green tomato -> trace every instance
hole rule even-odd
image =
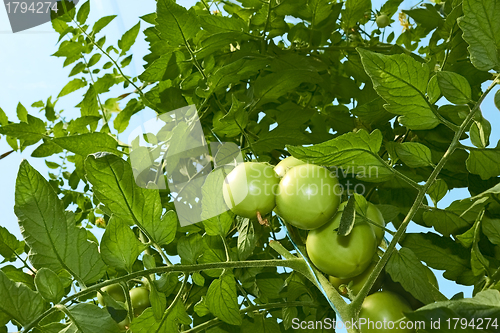
[[[382,15],[377,16],[376,21],[376,25],[377,23],[378,28],[383,28],[387,27],[390,23],[390,21],[389,17],[385,14],[380,14]]]
[[[406,291],[400,283],[393,280],[392,279],[388,273],[383,285],[382,289],[396,293],[405,299],[409,304],[413,310],[415,310],[425,305],[425,304],[420,301],[413,296],[410,292]],[[438,282],[433,272],[428,268],[426,268],[426,274],[429,281],[433,286],[439,289]]]
[[[310,231],[307,238],[306,245],[307,252],[311,260],[315,266],[326,274],[343,279],[353,278],[366,270],[372,261],[378,245],[375,234],[371,226],[365,222],[356,222],[348,236],[338,236],[337,231],[340,223],[341,213],[337,213],[334,219],[320,228]]]
[[[278,176],[279,177],[281,178],[285,176],[286,172],[291,168],[295,166],[304,164],[307,163],[303,161],[296,158],[292,156],[289,156],[278,163],[274,168],[274,170]]]
[[[378,261],[373,261],[362,273],[352,278],[348,279],[340,279],[333,276],[329,276],[329,280],[332,285],[342,294],[341,290],[339,289],[340,285],[347,285],[351,290],[353,295],[356,296],[367,281],[371,273],[375,267]],[[369,293],[373,293],[380,289],[381,286],[384,279],[385,273],[383,270],[375,282]],[[351,280],[352,284],[350,286]]]
[[[291,168],[281,180],[279,184],[279,190],[276,196],[276,211],[285,221],[298,228],[308,230],[317,229],[332,219],[338,208],[340,200],[341,188],[335,175],[331,174],[327,169],[316,165],[308,164],[303,164]]]
[[[361,207],[356,201],[356,216],[359,216],[359,220],[363,220],[366,218],[380,226],[381,227],[369,223],[373,229],[377,238],[378,245],[381,242],[384,236],[385,232],[384,228],[385,228],[386,224],[383,216],[379,209],[373,204],[371,202],[367,202],[367,206],[366,204],[365,207]],[[343,211],[346,205],[347,205],[347,201],[340,204],[338,211]]]
[[[239,165],[228,174],[224,182],[223,189],[223,195],[226,205],[237,215],[248,218],[256,218],[258,212],[263,216],[271,212],[275,206],[275,196],[279,182],[279,179],[275,173],[272,166],[265,163],[247,162]]]
[[[129,329],[130,325],[130,321],[127,316],[124,320],[118,323],[117,324],[119,328],[121,331],[125,331]]]
[[[119,284],[111,284],[113,285],[106,286],[100,289],[104,292],[108,292],[106,293],[115,300],[121,302],[125,302],[126,298],[122,288]],[[97,295],[98,302],[103,306],[105,306],[105,301],[103,296],[98,292]]]
[[[412,310],[410,306],[402,297],[395,293],[387,291],[380,291],[366,297],[363,303],[359,316],[360,320],[358,322],[361,333],[386,333],[391,332],[410,333],[415,331],[412,329],[407,329],[406,326],[400,326],[400,323],[395,323],[397,321],[404,317],[403,312],[411,312]],[[409,322],[402,321],[401,325],[405,325]],[[394,325],[391,330],[390,322],[395,324]],[[377,324],[381,325],[377,330]],[[401,327],[405,329],[398,329]]]
[[[134,314],[135,316],[139,316],[143,311],[151,305],[149,295],[149,291],[147,288],[143,287],[138,287],[130,290],[129,294],[130,292],[131,303],[134,310]]]

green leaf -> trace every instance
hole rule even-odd
[[[157,28],[164,40],[175,46],[178,45],[184,45],[186,41],[194,37],[199,32],[199,25],[197,21],[197,17],[192,10],[188,11],[187,9],[171,0],[159,0],[157,3],[157,16],[156,20],[157,24]]]
[[[445,181],[441,179],[437,179],[431,186],[428,191],[427,193],[431,198],[431,199],[436,207],[437,203],[445,196],[448,191],[448,187]]]
[[[458,300],[443,301],[427,305],[413,312],[405,314],[410,320],[415,321],[435,322],[438,318],[441,324],[439,332],[453,333],[458,331],[470,333],[478,331],[469,326],[463,328],[459,326],[461,322],[474,323],[484,322],[482,330],[486,333],[492,333],[497,331],[497,327],[491,325],[498,316],[500,309],[500,293],[496,290],[490,289],[478,293],[472,298],[466,298]],[[484,326],[487,322],[491,323],[488,327]],[[455,322],[458,323],[457,327],[453,327]],[[449,327],[447,324],[448,319],[451,324]],[[485,318],[492,318],[489,322]]]
[[[77,20],[81,26],[82,25],[85,24],[90,12],[90,0],[86,2],[82,4],[82,5],[78,11],[77,16]]]
[[[120,112],[119,112],[117,116],[113,122],[114,128],[120,133],[126,130],[129,124],[130,118],[135,114],[143,109],[144,109],[144,104],[140,102],[136,99],[130,99],[124,109]]]
[[[115,85],[123,81],[124,81],[124,79],[121,75],[115,74],[105,74],[105,75],[99,78],[96,82],[94,87],[97,94],[101,94],[109,91],[110,88]]]
[[[109,15],[111,16],[106,16],[99,19],[94,25],[92,29],[92,30],[95,36],[98,33],[112,21],[114,20],[114,18],[118,15]]]
[[[483,233],[485,234],[490,241],[492,243],[496,245],[500,245],[500,219],[497,219],[489,218],[485,216],[486,217],[483,217],[482,225],[481,223]]]
[[[446,236],[452,235],[456,235],[457,233],[461,233],[473,225],[478,213],[482,210],[482,206],[479,201],[478,204],[474,203],[472,200],[468,199],[454,201],[447,209],[432,209],[423,213],[423,219],[428,227],[435,227],[435,230]]]
[[[446,99],[451,102],[455,104],[466,104],[471,101],[471,88],[469,83],[466,78],[456,73],[445,71],[441,71],[436,74],[439,87],[441,92]]]
[[[155,319],[152,308],[147,309],[137,318],[135,318],[131,325],[130,329],[135,333],[146,333],[155,332],[162,333],[179,332],[179,324],[187,325],[191,325],[191,319],[187,313],[184,304],[181,302],[177,302],[169,311],[167,316],[164,321],[159,322]]]
[[[12,265],[7,265],[1,268],[1,269],[5,274],[8,278],[14,282],[20,282],[24,284],[30,288],[30,289],[35,290],[35,285],[33,276],[24,272],[23,273],[23,268],[19,268],[15,267]],[[24,244],[23,242],[23,246],[24,248]]]
[[[202,187],[202,210],[201,217],[203,220],[203,224],[208,235],[215,236],[219,235],[225,237],[231,228],[233,221],[233,215],[228,211],[222,194],[223,184],[226,177],[230,170],[226,169],[223,167],[214,170],[208,175]]]
[[[221,122],[229,125],[234,123],[239,127],[237,128],[245,129],[247,125],[248,121],[248,112],[244,109],[245,103],[241,102],[232,94],[232,104],[230,109],[225,116],[221,118]]]
[[[227,261],[227,258],[224,244],[221,237],[217,236],[213,236],[203,235],[203,245],[202,256],[198,258],[198,263],[206,263],[223,262]],[[203,272],[211,277],[219,277],[222,273],[222,269],[210,269]],[[229,252],[232,259],[232,252]]]
[[[55,138],[51,141],[53,142],[62,148],[85,157],[98,152],[105,152],[121,154],[117,149],[118,142],[111,136],[104,133],[96,132],[94,133],[88,133],[57,138]]]
[[[28,112],[24,106],[19,102],[17,106],[16,112],[17,110],[17,116],[21,123],[22,122],[26,123],[28,122],[27,115],[28,117]]]
[[[129,30],[123,34],[122,38],[118,41],[118,45],[121,50],[122,50],[121,55],[125,55],[130,49],[133,44],[134,44],[138,35],[140,31],[140,23],[139,21],[136,25]]]
[[[255,150],[259,151],[268,152],[274,149],[284,149],[286,145],[296,145],[309,144],[311,141],[306,135],[303,130],[303,126],[305,122],[309,121],[314,114],[310,109],[305,109],[291,102],[288,102],[281,105],[277,108],[276,122],[279,123],[277,127],[268,132],[265,132],[259,135],[259,139],[253,145]],[[241,132],[239,127],[235,125],[238,134]],[[229,127],[227,123],[220,123],[225,127]]]
[[[491,132],[491,125],[489,121],[484,118],[480,115],[479,120],[475,119],[470,128],[470,137],[471,143],[475,146],[479,148],[485,148],[489,145],[489,141]]]
[[[346,0],[345,5],[345,9],[342,15],[342,19],[345,30],[356,27],[357,22],[362,21],[367,21],[364,17],[365,13],[371,11],[372,6],[370,0]]]
[[[390,104],[384,106],[391,113],[400,115],[399,122],[411,129],[420,130],[434,128],[440,123],[430,106],[425,96],[429,79],[429,70],[426,64],[421,64],[409,56],[404,54],[393,55],[389,56],[357,48],[361,58],[365,70],[372,80],[374,88],[379,95]]]
[[[163,55],[146,68],[145,72],[144,72],[138,77],[142,80],[151,82],[160,81],[164,81],[170,79],[174,79],[178,77],[180,73],[180,68],[179,63],[185,61],[184,55],[180,52],[172,52]]]
[[[322,81],[317,72],[309,69],[293,68],[294,69],[283,70],[263,76],[259,76],[255,81],[254,86],[255,101],[253,107],[257,107],[268,102],[278,102],[278,98],[284,95],[290,91],[298,87],[301,83],[308,82],[313,84]]]
[[[41,119],[34,117],[30,115],[27,115],[27,121],[25,122],[9,124],[0,128],[0,134],[8,135],[8,136],[22,140],[25,140],[25,146],[31,145],[36,143],[43,138],[46,132],[45,123]]]
[[[412,250],[420,260],[424,261],[429,267],[440,270],[445,270],[443,276],[448,279],[464,285],[472,285],[476,282],[470,266],[470,256],[463,247],[447,237],[443,237],[433,233],[419,234],[413,233],[409,233],[405,238],[402,245]]]
[[[40,294],[46,301],[51,302],[55,304],[59,302],[66,294],[62,283],[58,275],[54,272],[46,267],[43,267],[37,271],[34,282],[37,289]]]
[[[435,301],[442,301],[448,299],[443,295],[442,295],[436,287],[432,285],[427,277],[427,269],[411,249],[404,247],[397,251],[395,251],[391,256],[386,266],[386,271],[390,275],[392,280],[401,284],[405,290],[409,292],[417,299],[426,304],[432,303]]]
[[[105,267],[97,248],[97,244],[87,241],[87,233],[85,229],[76,227],[75,216],[71,213],[65,212],[61,201],[57,196],[52,187],[25,159],[21,164],[16,182],[15,201],[14,210],[19,219],[19,223],[25,240],[30,248],[29,258],[34,267],[38,269],[44,267],[57,271],[65,269],[81,282],[88,283],[95,282],[104,274]]]
[[[61,91],[58,96],[58,98],[62,97],[71,93],[86,86],[86,81],[82,79],[75,79],[66,84],[66,85]]]
[[[204,286],[205,280],[205,278],[201,274],[200,272],[196,272],[192,274],[192,278],[194,283],[199,286]]]
[[[500,56],[498,51],[500,48],[500,3],[494,0],[464,0],[462,4],[464,16],[458,19],[459,25],[463,32],[463,38],[469,45],[468,49],[470,54],[470,59],[473,65],[480,70],[487,71],[494,69],[500,72]]]
[[[252,222],[250,219],[246,218],[237,217],[238,225],[237,223],[238,231],[238,236],[237,247],[240,260],[246,260],[253,252],[256,246],[256,237],[254,227]]]
[[[87,178],[92,185],[95,196],[112,212],[115,217],[127,222],[130,226],[136,224],[146,235],[150,241],[159,245],[166,245],[171,236],[171,229],[164,224],[161,219],[162,206],[158,190],[145,189],[136,185],[132,169],[129,163],[114,155],[108,154],[99,154],[98,156],[90,155],[85,161],[85,169]]]
[[[53,56],[60,57],[64,57],[66,58],[64,62],[63,67],[65,67],[74,62],[81,59],[81,55],[84,50],[85,52],[85,47],[81,42],[66,40],[61,43],[58,51],[53,54]]]
[[[49,97],[45,106],[45,115],[48,121],[56,121],[57,119],[57,117],[55,111],[55,105],[57,101],[53,103],[51,100],[52,97]]]
[[[500,145],[496,149],[475,149],[471,150],[468,158],[466,162],[467,170],[472,173],[480,176],[484,180],[500,175]]]
[[[167,307],[167,300],[165,294],[158,291],[155,285],[153,283],[153,285],[150,289],[150,294],[151,308],[152,306],[154,316],[157,321],[160,321]]]
[[[494,103],[498,110],[500,111],[500,90],[498,90],[495,94],[494,99]]]
[[[378,155],[382,142],[382,134],[379,130],[375,130],[370,134],[364,130],[356,132],[347,133],[331,140],[318,144],[307,147],[287,146],[288,151],[295,157],[302,160],[321,165],[341,167],[344,173],[349,174],[353,173],[365,181],[372,181],[379,182],[391,178],[393,174],[389,167]]]
[[[404,143],[396,144],[395,149],[398,156],[408,167],[414,168],[430,166],[432,165],[432,160],[431,153],[430,149],[426,146],[420,143],[412,142],[406,142]]]
[[[28,324],[40,315],[41,315],[45,308],[43,298],[38,294],[30,289],[22,283],[15,283],[8,278],[3,271],[0,271],[0,296],[0,313],[4,313],[8,315],[9,319],[12,318],[24,326]]]
[[[99,62],[102,56],[100,53],[95,53],[90,59],[88,62],[88,67],[92,67],[93,66]]]
[[[4,109],[0,108],[0,126],[6,126],[8,123],[8,118],[6,114],[3,110]]]
[[[177,215],[174,210],[169,210],[162,216],[161,221],[162,228],[158,228],[156,232],[156,236],[158,240],[159,244],[167,245],[174,241],[179,223]]]
[[[52,140],[44,140],[44,142],[35,149],[31,155],[33,157],[38,157],[38,158],[51,156],[55,154],[62,153],[63,149],[59,146],[53,143]]]
[[[81,117],[71,120],[68,126],[67,127],[67,132],[72,135],[79,134],[84,134],[89,132],[89,128],[87,127],[90,127],[90,132],[92,132],[97,128],[99,120],[101,119],[101,117],[91,116],[83,116],[85,117]]]
[[[103,235],[100,247],[102,257],[105,263],[110,266],[119,270],[124,270],[130,273],[132,272],[132,266],[145,247],[137,238],[129,226],[118,218],[112,217],[109,222]]]
[[[355,207],[356,199],[354,195],[353,195],[348,198],[347,204],[343,209],[339,226],[337,234],[340,236],[348,236],[353,229],[356,216],[356,211]]]
[[[242,325],[242,319],[239,310],[236,287],[236,282],[233,275],[228,273],[229,274],[224,274],[219,278],[214,280],[211,284],[206,295],[206,303],[211,313],[226,323],[233,325]]]
[[[13,235],[4,227],[0,225],[0,255],[8,261],[15,260],[17,251],[21,243],[17,239],[14,235]]]
[[[89,333],[101,332],[104,333],[117,333],[121,332],[118,326],[106,309],[100,308],[95,305],[87,303],[81,303],[68,308],[70,318],[72,323],[67,332],[74,332]]]
[[[83,100],[80,105],[81,111],[81,116],[100,116],[99,112],[97,96],[94,86],[91,84]]]
[[[403,1],[404,0],[387,0],[382,7],[381,6],[380,12],[386,14],[390,19],[396,12],[397,14],[400,5]]]
[[[51,20],[52,26],[54,30],[60,34],[60,38],[61,38],[65,35],[68,28],[68,24],[62,20],[58,18],[56,18]]]
[[[194,309],[195,313],[199,316],[202,317],[207,315],[210,314],[210,311],[206,305],[205,297],[203,296],[202,296],[200,301],[199,302],[195,304]]]
[[[212,34],[224,32],[230,32],[232,31],[237,32],[248,31],[248,24],[242,19],[238,17],[230,17],[211,15],[203,15],[199,17],[201,26],[204,30]]]
[[[202,253],[203,249],[203,242],[200,234],[195,233],[188,236],[184,236],[178,240],[177,247],[177,251],[180,257],[181,257],[182,263],[190,264],[194,264],[198,258]]]
[[[427,94],[429,98],[430,103],[433,104],[437,102],[441,96],[441,92],[438,81],[437,75],[433,75],[429,81],[427,88]]]

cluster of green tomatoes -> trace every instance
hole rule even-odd
[[[149,295],[150,293],[149,289],[145,286],[132,288],[128,291],[133,312],[135,317],[138,317],[146,309],[151,306]],[[98,292],[97,297],[99,303],[103,306],[109,306],[113,307],[112,301],[121,302],[118,304],[126,304],[127,302],[124,290],[120,284],[112,284],[101,289],[102,293]],[[124,331],[129,329],[130,322],[129,318],[128,316],[118,323],[119,328]]]
[[[338,234],[342,213],[348,202],[340,203],[342,188],[338,181],[336,174],[321,166],[307,163],[293,157],[287,157],[274,167],[266,163],[248,162],[240,164],[226,176],[223,187],[224,202],[237,215],[252,219],[265,217],[273,212],[288,224],[300,229],[308,230],[306,245],[307,254],[313,264],[321,271],[329,276],[329,280],[343,296],[356,296],[364,285],[379,259],[377,252],[379,245],[384,242],[385,224],[383,215],[375,205],[367,201],[355,204],[355,221],[352,229],[346,237]],[[404,317],[402,312],[408,312],[422,305],[388,276],[381,275],[372,290],[372,294],[365,299],[360,316],[373,321],[396,321]],[[383,332],[364,328],[361,332]],[[396,330],[403,333],[414,330]],[[381,287],[384,282],[383,291],[378,291]]]

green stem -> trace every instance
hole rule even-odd
[[[475,114],[478,110],[485,98],[498,82],[496,79],[485,92],[468,115],[459,128],[455,133],[453,140],[449,147],[423,186],[418,193],[414,203],[393,238],[384,254],[375,267],[367,281],[357,296],[350,305],[351,310],[353,315],[357,316],[361,307],[363,300],[368,294],[373,285],[395,249],[396,245],[402,237],[408,225],[417,212],[421,205],[426,194],[430,187],[437,178],[442,169],[458,146],[460,138],[471,123]]]

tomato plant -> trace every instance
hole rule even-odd
[[[373,228],[365,222],[356,223],[348,236],[339,236],[336,231],[340,225],[341,213],[337,213],[334,219],[322,227],[309,231],[306,244],[307,252],[312,262],[324,273],[343,279],[355,277],[365,271],[372,261],[378,245]]]
[[[93,22],[91,1],[81,1],[76,8],[66,6],[51,22],[56,33],[54,54],[71,77],[58,91],[39,100],[27,92],[19,103],[2,98],[0,113],[0,162],[6,163],[20,157],[12,205],[2,222],[18,221],[22,239],[12,234],[11,225],[0,227],[0,332],[117,332],[119,322],[128,315],[131,332],[197,332],[288,331],[296,321],[316,323],[330,317],[355,322],[360,314],[372,318],[402,318],[429,323],[430,318],[445,320],[443,314],[455,313],[470,322],[479,318],[498,318],[500,231],[500,150],[496,145],[499,123],[494,103],[500,107],[498,39],[500,17],[500,3],[494,0],[442,0],[409,6],[403,1],[250,0],[200,1],[188,9],[173,0],[162,0],[132,4],[143,10],[151,3],[151,13],[141,13],[120,37],[109,28],[118,20],[111,12]],[[401,285],[397,297],[387,291],[370,295],[382,273]],[[344,280],[356,295],[349,301],[330,284],[328,274]],[[110,293],[113,285],[128,285],[136,317],[121,294]],[[338,213],[339,202],[355,197],[355,209]],[[427,275],[428,268],[442,272],[439,289]],[[44,55],[31,51],[35,63],[44,71]],[[4,173],[5,196],[14,175]],[[410,310],[400,297],[417,301]],[[451,297],[450,286],[467,295]],[[108,289],[110,297],[102,298],[97,292]],[[372,259],[376,252],[381,257],[373,268]],[[365,220],[387,227],[386,232]],[[6,89],[5,97],[19,96]],[[142,287],[148,278],[149,293]],[[60,78],[51,71],[44,76]],[[348,333],[361,333],[351,326]]]
[[[303,164],[291,168],[280,181],[279,186],[279,190],[276,197],[276,209],[278,214],[287,222],[298,228],[309,230],[318,228],[328,222],[333,216],[337,210],[340,202],[340,187],[337,178],[333,175],[325,168],[310,164]]]
[[[239,165],[228,174],[224,182],[223,191],[224,199],[228,207],[237,215],[248,218],[256,218],[257,212],[265,216],[275,208],[275,196],[279,180],[271,166],[264,163],[247,162]]]
[[[367,321],[366,325],[361,326],[361,333],[392,332],[413,333],[415,330],[407,328],[406,323],[402,321],[402,327],[397,321],[405,318],[404,313],[412,311],[409,305],[402,297],[395,293],[387,291],[380,291],[366,297],[362,305],[360,313],[360,317]],[[386,327],[381,329],[375,326],[381,324],[386,325]],[[368,320],[372,322],[372,326],[368,326]],[[394,325],[391,330],[390,324],[391,322]]]

